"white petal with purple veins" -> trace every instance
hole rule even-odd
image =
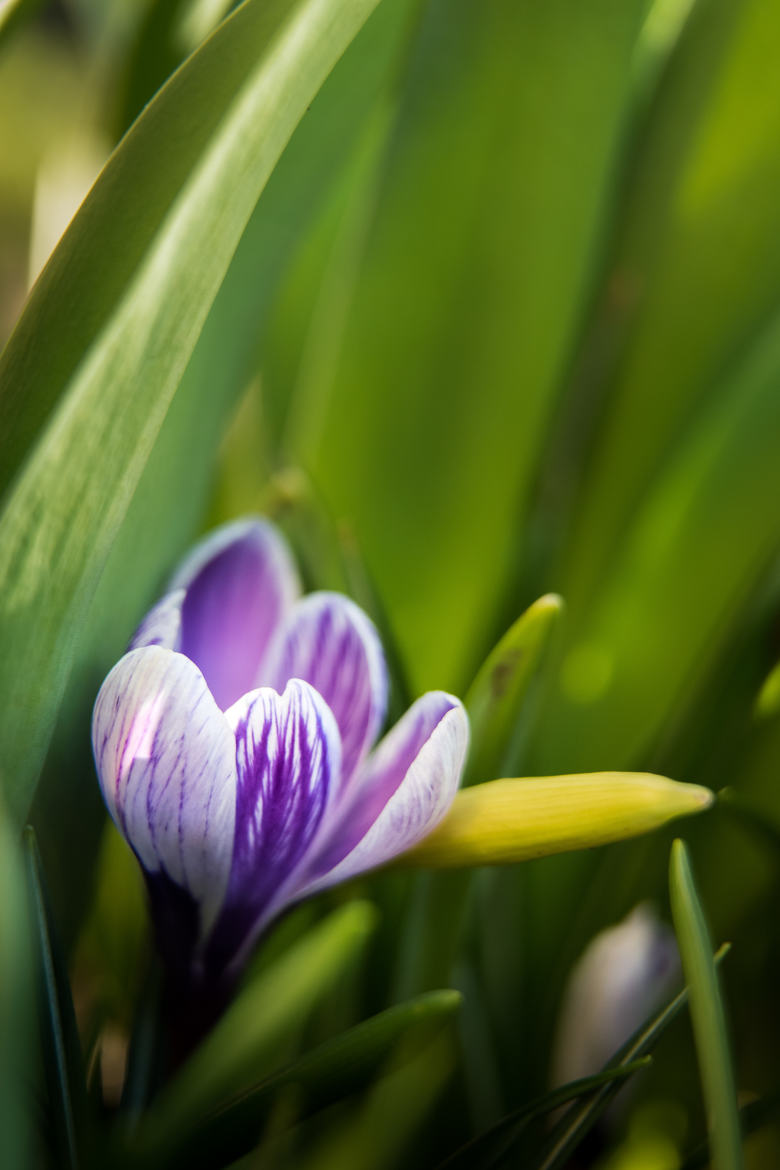
[[[384,739],[357,779],[359,787],[350,809],[343,813],[343,823],[320,853],[301,896],[329,886],[380,865],[411,848],[435,828],[449,809],[458,787],[467,751],[469,735],[468,718],[462,704],[455,698],[442,692],[430,692],[419,699]],[[362,834],[353,845],[357,832]]]
[[[178,648],[200,667],[218,704],[225,709],[259,684],[262,665],[278,629],[300,591],[297,573],[286,543],[271,525],[259,519],[248,519],[225,526],[201,542],[184,562],[171,583],[171,590],[184,590]]]
[[[227,720],[214,701],[199,669],[183,655],[162,647],[152,646],[129,651],[111,671],[100,690],[93,714],[92,739],[99,778],[109,812],[149,873],[163,870],[172,881],[191,894],[201,908],[201,936],[212,925],[227,889],[233,850],[236,798],[235,739]]]
[[[165,595],[147,614],[137,629],[130,644],[130,649],[156,645],[175,650],[179,649],[181,626],[181,609],[185,593],[184,589],[178,589]]]
[[[320,695],[304,681],[292,680],[281,696],[270,688],[262,688],[243,697],[225,714],[236,735],[238,782],[236,802],[236,832],[229,885],[223,909],[214,932],[213,947],[228,959],[239,944],[244,952],[262,926],[284,903],[289,889],[317,843],[339,790],[341,745],[334,717]]]
[[[310,683],[325,700],[335,716],[342,742],[342,769],[346,781],[350,778],[376,738],[384,718],[387,701],[387,674],[381,645],[374,625],[358,606],[342,595],[319,591],[309,595],[294,606],[282,632],[268,680],[280,691],[289,678],[300,678]]]

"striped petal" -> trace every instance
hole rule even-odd
[[[459,785],[468,746],[468,716],[459,700],[442,692],[429,692],[416,702],[387,735],[356,778],[358,787],[350,806],[339,816],[340,824],[316,858],[300,895],[311,893],[378,866],[412,847],[432,831],[448,811]]]
[[[342,770],[346,781],[351,777],[375,740],[384,718],[387,702],[387,673],[380,641],[374,625],[361,609],[347,598],[335,593],[320,592],[311,594],[295,605],[284,628],[271,671],[271,683],[280,691],[290,678],[300,678],[311,684],[324,699],[335,716],[342,742]]]
[[[233,849],[236,790],[235,739],[227,720],[214,701],[201,672],[184,656],[165,648],[152,646],[129,651],[111,671],[98,694],[93,715],[92,736],[98,775],[109,812],[149,875],[162,874],[191,897],[200,908],[200,937],[212,926],[227,889]]]
[[[173,650],[178,650],[180,645],[182,604],[185,594],[185,589],[177,589],[163,597],[146,615],[137,629],[128,649],[133,649],[149,646],[160,646]]]
[[[270,688],[262,688],[245,696],[225,714],[236,736],[238,780],[234,850],[228,892],[212,941],[209,962],[220,968],[244,955],[263,925],[283,906],[301,868],[307,865],[310,849],[315,846],[340,787],[340,739],[333,715],[321,697],[307,683],[293,679],[281,696]]]
[[[147,616],[133,639],[133,646],[161,644],[181,651],[200,667],[218,704],[225,709],[258,684],[262,665],[274,635],[300,591],[296,570],[285,542],[272,526],[261,519],[247,519],[223,526],[200,543],[186,559],[171,582],[170,592]]]

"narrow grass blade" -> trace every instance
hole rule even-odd
[[[280,1045],[305,1019],[309,1010],[329,989],[361,950],[374,926],[376,915],[369,903],[352,902],[337,911],[288,950],[276,962],[249,982],[167,1089],[161,1095],[141,1129],[139,1140],[151,1149],[177,1141],[205,1113],[258,1079]]]
[[[551,1112],[568,1103],[589,1095],[604,1086],[622,1082],[651,1063],[651,1057],[644,1057],[638,1060],[568,1084],[536,1098],[513,1111],[488,1130],[459,1149],[438,1165],[437,1170],[493,1170],[509,1152],[515,1141],[522,1131],[533,1119]]]
[[[363,1088],[380,1070],[402,1039],[414,1046],[403,1051],[411,1053],[430,1041],[447,1022],[460,1005],[460,997],[456,991],[437,991],[389,1009],[327,1042],[214,1111],[193,1119],[192,1124],[177,1133],[175,1151],[171,1145],[164,1155],[194,1170],[214,1170],[247,1153],[258,1142],[280,1093],[288,1090],[295,1093],[295,1107],[289,1121],[298,1123],[318,1111]],[[149,1141],[149,1132],[140,1131],[138,1144],[128,1148],[133,1159],[156,1160],[162,1150],[160,1145]]]
[[[401,858],[400,863],[438,868],[507,864],[621,840],[658,828],[677,817],[703,811],[713,802],[713,795],[708,789],[644,773],[601,773],[495,780],[458,793],[447,818],[422,843]]]
[[[670,893],[672,913],[686,981],[690,990],[690,1007],[707,1117],[713,1170],[739,1170],[743,1166],[742,1145],[734,1079],[725,1015],[707,926],[695,886],[687,850],[683,841],[678,839],[673,844],[670,862]]]
[[[28,1165],[31,1150],[30,1129],[32,1109],[28,1097],[35,1039],[34,1014],[30,986],[31,957],[29,919],[23,869],[17,839],[12,830],[4,807],[0,806],[0,1035],[3,1041],[0,1047],[0,1128],[3,1156],[9,1166],[23,1168]]]
[[[613,1082],[596,1091],[592,1097],[568,1110],[553,1130],[549,1140],[536,1160],[523,1170],[556,1170],[564,1164],[571,1153],[583,1139],[612,1100],[619,1086]],[[645,1024],[618,1051],[609,1063],[608,1068],[623,1067],[640,1059],[651,1052],[662,1035],[687,1003],[689,991],[685,987]],[[720,948],[714,958],[715,965],[722,961],[729,949],[727,945]]]
[[[496,778],[512,765],[508,758],[518,727],[518,721],[524,698],[541,665],[550,636],[562,612],[563,602],[557,594],[547,594],[536,601],[515,622],[497,644],[480,669],[466,695],[465,702],[471,724],[471,745],[464,785]]]
[[[34,935],[37,945],[40,982],[44,1070],[47,1083],[54,1141],[59,1166],[74,1170],[82,1163],[86,1116],[86,1083],[72,999],[65,965],[58,951],[52,929],[37,843],[33,828],[27,827],[23,837]]]

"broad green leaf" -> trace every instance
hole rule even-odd
[[[774,313],[780,293],[780,242],[772,228],[780,192],[780,79],[773,64],[780,44],[780,11],[760,0],[710,0],[695,5],[660,85],[641,139],[637,141],[603,296],[603,312],[610,322],[613,368],[595,367],[600,386],[579,387],[580,396],[595,391],[597,403],[607,395],[603,426],[590,448],[585,474],[576,481],[576,517],[561,557],[568,568],[560,584],[574,615],[601,590],[603,579],[645,493],[688,427],[709,410],[714,385],[752,342],[760,325]],[[743,214],[748,199],[752,214]]]
[[[151,1149],[179,1138],[205,1112],[212,1111],[226,1099],[251,1085],[265,1070],[284,1038],[295,1031],[315,1002],[322,997],[361,950],[375,924],[375,914],[370,904],[357,902],[346,905],[300,939],[270,967],[260,972],[243,988],[231,1006],[158,1099],[140,1130],[139,1142]]]
[[[670,895],[673,919],[685,977],[689,988],[690,1008],[709,1130],[712,1170],[739,1170],[743,1165],[742,1144],[732,1061],[722,999],[707,926],[697,894],[685,843],[678,839],[673,844],[670,862]]]
[[[403,1043],[402,1053],[408,1056],[429,1042],[448,1022],[461,1003],[457,991],[433,992],[387,1010],[337,1036],[208,1115],[196,1118],[191,1127],[179,1133],[175,1154],[177,1162],[203,1170],[215,1170],[252,1149],[260,1138],[275,1102],[287,1089],[295,1092],[295,1109],[292,1119],[295,1123],[365,1087]],[[146,1146],[142,1135],[137,1149],[147,1157],[156,1157],[152,1149]]]
[[[522,703],[539,668],[552,631],[561,613],[563,602],[556,594],[548,594],[535,602],[510,628],[487,658],[470,687],[464,700],[469,716],[471,735],[469,755],[464,785],[494,779],[512,764],[509,759],[518,732]]]
[[[8,776],[10,804],[18,816],[27,808],[66,679],[76,641],[107,558],[230,261],[265,182],[306,106],[373,6],[373,0],[301,0],[270,5],[248,0],[189,61],[147,110],[118,149],[44,273],[0,365],[3,400],[3,448],[19,462],[65,380],[69,388],[11,491],[0,521],[3,659],[0,688],[9,697],[0,722],[0,747]]]
[[[613,1098],[621,1083],[613,1082],[604,1086],[588,1099],[570,1108],[555,1127],[539,1157],[528,1164],[527,1170],[554,1170],[566,1164],[567,1158],[585,1136]],[[657,1042],[688,1001],[688,989],[684,988],[664,1006],[623,1045],[608,1064],[608,1068],[622,1068],[652,1052]],[[718,965],[728,952],[729,946],[725,945],[715,954],[714,961]]]
[[[780,319],[776,316],[737,365],[709,394],[708,409],[667,458],[664,468],[633,517],[620,548],[601,568],[599,592],[584,614],[570,614],[568,644],[537,731],[532,764],[541,771],[598,766],[605,756],[627,768],[680,723],[742,622],[742,607],[765,575],[780,543],[780,515],[766,504],[780,489],[780,468],[774,439],[780,424]]]
[[[566,851],[589,848],[642,834],[659,827],[680,816],[701,812],[710,806],[714,798],[709,789],[643,773],[602,773],[497,780],[460,791],[444,821],[422,842],[400,858],[397,864],[444,868],[483,865],[511,864]]]
[[[32,962],[27,893],[19,845],[4,808],[0,802],[0,1034],[4,1038],[0,1048],[0,1131],[2,1135],[3,1155],[8,1165],[22,1170],[31,1164],[31,1130],[32,1106],[30,1087],[34,1065],[34,1046],[37,1040],[31,991]]]
[[[589,1096],[604,1086],[623,1081],[645,1068],[651,1063],[651,1058],[646,1056],[640,1059],[570,1083],[538,1097],[514,1110],[487,1131],[481,1134],[441,1162],[436,1170],[492,1170],[501,1163],[512,1147],[522,1130],[534,1119],[557,1110],[562,1106],[583,1097]]]
[[[33,831],[29,827],[25,830],[24,841],[30,903],[39,972],[41,1028],[43,1044],[43,1065],[47,1084],[53,1134],[58,1163],[69,1170],[75,1170],[81,1163],[84,1152],[86,1117],[86,1086],[75,1016],[66,966],[58,950],[52,927],[37,845]]]
[[[400,108],[384,160],[381,188],[350,295],[349,309],[330,373],[328,408],[316,433],[308,433],[295,453],[312,473],[335,515],[351,520],[412,671],[412,687],[443,686],[458,690],[495,635],[495,604],[518,604],[505,596],[507,572],[524,534],[519,517],[536,469],[539,448],[588,289],[599,232],[606,218],[636,38],[645,6],[643,0],[599,0],[586,8],[569,0],[540,4],[527,0],[496,0],[486,5],[436,0],[426,8],[400,90]],[[287,338],[289,374],[276,395],[286,399],[294,383],[305,336],[293,329]]]

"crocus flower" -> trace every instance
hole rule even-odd
[[[377,631],[364,613],[345,596],[321,591],[302,598],[294,565],[282,537],[265,521],[247,518],[217,530],[197,546],[174,577],[166,594],[141,623],[129,650],[105,679],[94,708],[92,736],[98,774],[108,810],[144,868],[159,942],[169,963],[191,979],[217,980],[237,973],[264,927],[295,901],[384,863],[416,844],[442,820],[457,791],[467,746],[469,721],[459,700],[440,691],[424,694],[371,752],[386,713],[387,673]]]
[[[573,968],[564,994],[553,1064],[553,1083],[558,1085],[597,1073],[642,1024],[660,1003],[680,973],[679,956],[673,932],[658,919],[650,906],[641,903],[622,921],[595,936]]]

